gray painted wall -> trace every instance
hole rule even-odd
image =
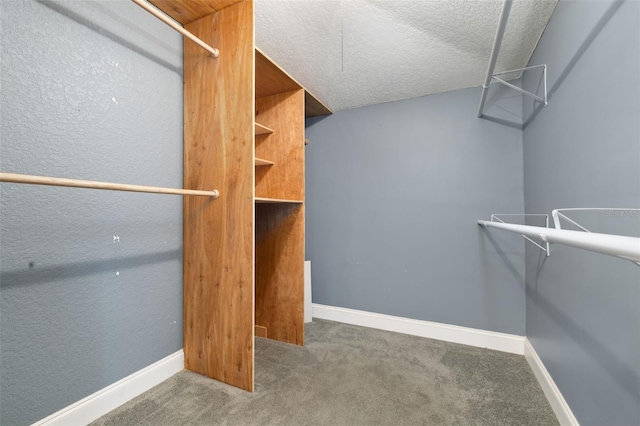
[[[308,120],[306,134],[310,141],[306,153],[306,255],[312,262],[313,302],[317,303],[522,335],[525,331],[524,280],[524,242],[519,236],[484,232],[475,222],[481,218],[489,218],[491,213],[523,213],[522,131],[475,117],[481,92],[476,88],[452,92],[339,112],[325,118]],[[521,103],[519,99],[514,106],[516,115],[520,114]]]
[[[548,63],[549,67],[549,85],[554,88],[549,103],[524,130],[525,207],[528,213],[550,212],[555,207],[640,207],[640,2],[626,1],[607,19],[613,3],[560,1],[530,64]],[[552,247],[552,256],[543,262],[536,248],[527,247],[527,334],[580,423],[584,425],[639,425],[640,415],[640,266],[619,259],[558,245]],[[601,212],[574,214],[574,218],[591,230],[640,236],[640,218],[631,216],[611,216]],[[532,89],[538,81],[533,76],[524,78],[525,87]],[[531,105],[526,101],[525,112],[531,114]],[[563,72],[572,64],[569,73]]]
[[[14,425],[30,424],[182,348],[182,197],[7,184],[1,184],[1,272],[0,276],[1,424]],[[1,46],[0,151],[1,171],[174,187],[182,187],[182,38],[129,1],[103,2],[1,1]],[[114,234],[121,238],[114,244]]]

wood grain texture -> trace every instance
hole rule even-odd
[[[255,84],[256,98],[262,98],[276,94],[298,90],[303,88],[300,84],[274,62],[258,49],[256,49],[255,56],[256,63],[255,64],[256,79]]]
[[[268,338],[268,334],[267,329],[268,328],[256,325],[255,326],[255,336],[257,337]]]
[[[243,0],[150,0],[149,2],[157,7],[177,21],[184,25],[190,23],[228,7]]]
[[[254,229],[253,176],[254,170],[253,1],[243,1],[187,25],[187,29],[206,42],[219,47],[222,53],[217,60],[187,39],[184,44],[184,184],[193,189],[208,188],[215,184],[220,191],[220,199],[213,201],[192,197],[185,198],[184,207],[184,340],[185,368],[249,391],[253,391],[254,375],[254,272],[253,267]]]
[[[264,135],[273,133],[273,130],[265,126],[258,123],[255,123],[255,135]]]
[[[268,328],[268,338],[299,345],[304,345],[304,204],[269,203],[267,204],[256,204],[256,324]]]
[[[303,88],[305,91],[305,107],[304,111],[305,117],[312,117],[332,114],[333,112],[316,97],[306,89],[285,71],[281,68],[265,54],[256,47],[256,98],[261,98],[290,91],[294,91]]]
[[[256,187],[255,192],[256,197],[272,198],[294,200],[304,200],[304,92],[301,88],[295,91],[256,99],[256,120],[274,130],[264,141],[256,145],[256,156],[260,158],[267,158],[275,163],[272,167],[256,169],[255,180]]]
[[[332,110],[331,110],[312,94],[305,89],[305,117],[311,117],[327,115],[333,114]]]

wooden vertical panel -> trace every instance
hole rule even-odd
[[[299,345],[304,345],[304,204],[271,203],[269,204],[256,204],[256,325],[266,327],[269,338]]]
[[[217,60],[187,39],[184,44],[184,186],[190,188],[219,188],[221,197],[214,201],[201,197],[184,197],[184,338],[185,368],[249,391],[253,390],[254,287],[253,280],[254,208],[253,204],[254,140],[253,130],[254,114],[254,89],[253,2],[248,0],[225,8],[190,24],[185,27],[204,41],[221,50]]]
[[[274,162],[273,166],[257,169],[255,177],[256,185],[256,197],[261,197],[296,200],[304,200],[304,90],[298,90],[256,99],[256,121],[272,129],[273,133],[267,136],[256,147],[256,156]]]

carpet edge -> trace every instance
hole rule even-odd
[[[525,337],[516,335],[434,322],[407,318],[345,308],[318,304],[312,304],[313,317],[355,325],[418,336],[455,343],[484,348],[521,355],[524,355],[524,345]]]

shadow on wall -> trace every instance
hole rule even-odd
[[[492,108],[495,108],[509,115],[518,117],[522,121],[522,117],[515,114],[507,107],[500,106],[502,101],[522,100],[522,95],[505,96],[500,94],[501,92],[497,93],[494,91],[487,96],[487,100],[485,106],[485,110]],[[483,114],[481,118],[519,130],[524,129],[521,123],[496,116]]]
[[[106,28],[98,23],[94,22],[87,18],[58,3],[44,0],[35,0],[40,4],[98,33],[150,60],[165,68],[171,70],[182,77],[182,68],[174,65],[151,53],[146,49],[140,47]],[[150,40],[175,54],[181,58],[183,53],[176,51],[156,38],[125,21],[120,17],[114,14],[108,10],[95,3],[90,3],[92,7],[96,8],[103,14],[107,15],[121,23],[126,25],[132,31]]]
[[[522,95],[505,85],[492,81],[488,90],[485,104],[483,109],[481,118],[522,131],[523,111]],[[517,87],[522,88],[523,84],[521,77],[523,77],[521,72],[519,77],[508,79],[509,83]]]
[[[486,227],[478,225],[481,229],[485,236],[491,243],[496,252],[500,257],[504,264],[517,281],[519,283],[525,283],[525,278],[518,269],[518,267],[511,261],[509,257],[501,247],[501,245],[495,238],[492,234]],[[483,249],[483,253],[485,252]]]
[[[551,302],[539,294],[537,290],[538,286],[538,278],[547,258],[542,251],[536,270],[533,285],[526,285],[526,293],[529,299],[536,305],[561,328],[569,335],[574,337],[571,341],[583,347],[584,353],[588,355],[610,375],[626,391],[631,395],[637,395],[638,389],[634,383],[640,383],[640,372],[637,371],[625,365],[615,353],[596,338],[587,332],[588,331],[559,309]]]
[[[550,101],[559,88],[588,48],[606,25],[625,0],[613,2],[604,14],[598,21],[578,49],[558,78],[554,84],[548,91],[547,100]],[[522,127],[523,130],[527,128],[544,107],[541,103],[536,106],[530,116],[523,122]]]
[[[323,120],[331,116],[329,115],[322,115],[324,116],[320,116],[310,117],[305,119],[305,128],[306,128]]]
[[[613,2],[585,39],[558,78],[552,87],[548,89],[547,100],[549,102],[583,55],[625,0]],[[522,130],[526,129],[545,106],[540,102],[536,102],[532,112],[528,118],[521,117],[522,122],[520,123],[498,116],[483,114],[481,118],[510,127]],[[487,100],[485,110],[491,107],[504,111],[511,115],[516,115],[499,106],[500,101],[511,99],[511,96],[505,96],[498,91],[490,92]],[[518,99],[524,95],[516,95]]]
[[[153,253],[137,256],[129,256],[89,262],[79,262],[64,264],[43,268],[38,268],[31,262],[28,269],[2,272],[1,276],[0,285],[2,288],[38,284],[62,280],[74,277],[93,275],[104,272],[111,272],[116,268],[119,270],[139,267],[145,265],[161,263],[173,260],[182,260],[182,249],[169,251]]]

